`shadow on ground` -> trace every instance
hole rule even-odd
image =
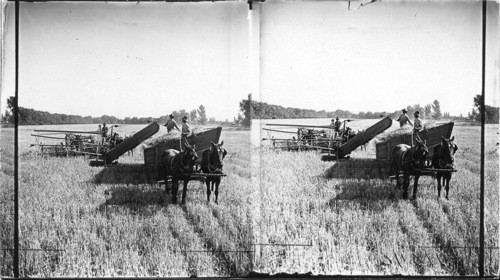
[[[325,176],[328,179],[388,179],[390,172],[390,166],[388,162],[380,160],[372,159],[362,159],[350,158],[352,159],[339,160],[334,162],[330,168],[325,171]]]
[[[395,184],[391,184],[386,181],[381,184],[375,184],[369,181],[353,181],[344,183],[339,188],[339,192],[327,202],[328,206],[333,209],[338,208],[344,208],[349,205],[358,207],[362,210],[366,211],[367,210],[375,212],[381,212],[397,203],[402,199],[402,189],[396,189]]]
[[[114,186],[109,188],[104,191],[104,195],[106,196],[106,201],[99,206],[98,210],[102,213],[110,214],[116,212],[128,211],[132,214],[147,216],[153,215],[168,204],[171,204],[171,195],[166,193],[164,187],[160,187],[156,185],[145,185],[141,186],[131,185],[126,186]]]
[[[156,184],[158,180],[158,172],[156,166],[150,166],[142,164],[118,164],[116,165],[108,165],[103,168],[100,172],[96,174],[92,180],[92,183],[97,184],[132,184],[136,185],[141,184]]]
[[[397,189],[395,181],[389,180],[390,170],[389,162],[372,159],[360,159],[352,158],[347,160],[342,160],[334,162],[332,166],[326,170],[324,176],[328,179],[342,179],[336,186],[336,195],[327,202],[330,207],[343,207],[344,204],[356,204],[362,209],[374,211],[383,211],[386,207],[396,203],[402,198],[402,189]]]

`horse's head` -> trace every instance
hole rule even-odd
[[[423,141],[418,138],[416,138],[416,145],[414,146],[413,159],[417,165],[421,167],[425,164],[427,160],[429,155],[429,151],[425,140]]]
[[[185,143],[185,148],[183,152],[182,153],[182,165],[183,163],[185,169],[187,169],[192,170],[195,163],[198,158],[198,156],[195,150],[195,146],[190,146],[189,144]]]
[[[214,167],[218,169],[222,169],[223,165],[223,160],[227,154],[227,151],[222,147],[224,142],[223,141],[219,144],[216,144],[212,142],[211,141],[212,148],[211,146],[210,160],[210,164],[214,166]]]
[[[453,143],[454,139],[454,136],[449,139],[442,137],[441,147],[440,156],[439,161],[440,159],[440,165],[449,166],[453,166],[454,162],[454,155],[458,148],[458,146],[457,145]]]

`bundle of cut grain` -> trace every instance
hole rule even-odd
[[[385,142],[389,141],[395,138],[402,137],[402,135],[407,135],[411,136],[413,129],[411,126],[404,126],[404,127],[388,132],[378,135],[375,139],[375,143]],[[424,132],[425,131],[432,128],[437,126],[437,124],[433,121],[428,121],[430,122],[423,123],[424,128]]]

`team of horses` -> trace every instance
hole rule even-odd
[[[166,149],[161,155],[159,170],[160,179],[163,179],[167,188],[168,184],[166,183],[169,177],[171,180],[171,194],[173,204],[177,203],[177,195],[179,188],[179,181],[183,181],[182,199],[181,203],[185,204],[187,192],[187,186],[193,175],[195,175],[200,171],[195,168],[198,161],[198,155],[194,147],[184,142],[184,149],[180,151],[173,149]],[[211,143],[211,147],[202,153],[201,164],[201,170],[206,176],[205,182],[207,187],[207,201],[210,202],[210,196],[212,191],[214,191],[215,197],[215,203],[218,203],[219,186],[221,181],[221,177],[212,175],[222,174],[223,168],[223,158],[227,155],[227,151],[223,147],[223,141],[219,144]]]
[[[454,156],[458,148],[454,141],[454,137],[447,139],[443,137],[441,143],[435,146],[431,158],[426,142],[418,137],[415,140],[415,145],[411,146],[404,144],[399,144],[393,148],[392,155],[391,168],[396,178],[396,187],[401,188],[401,182],[399,178],[402,174],[403,199],[407,199],[410,182],[410,176],[414,176],[414,183],[412,199],[416,199],[418,188],[418,181],[421,175],[421,171],[431,167],[438,171],[435,172],[438,185],[438,197],[440,197],[442,188],[444,185],[446,192],[445,198],[448,199],[450,182],[454,168]],[[162,154],[159,169],[160,178],[166,182],[169,177],[172,183],[171,194],[173,203],[177,203],[177,195],[179,188],[179,181],[183,180],[182,201],[182,205],[186,202],[187,188],[188,184],[193,175],[200,171],[207,175],[205,181],[207,189],[207,202],[210,202],[210,197],[213,191],[215,198],[215,203],[218,203],[219,187],[221,180],[221,176],[209,176],[215,174],[223,174],[223,160],[227,154],[222,142],[219,144],[211,143],[211,147],[203,152],[199,171],[195,167],[198,161],[198,155],[194,147],[184,142],[184,148],[180,151],[173,149],[167,149]]]
[[[436,169],[436,177],[438,185],[438,198],[440,198],[442,186],[445,186],[446,192],[446,199],[448,199],[449,185],[454,167],[454,156],[458,148],[454,141],[454,137],[447,139],[443,137],[441,143],[434,147],[432,158],[429,158],[429,151],[426,145],[426,141],[422,141],[419,137],[416,137],[416,144],[412,147],[405,144],[401,144],[394,147],[392,151],[393,159],[392,157],[391,167],[395,175],[397,188],[401,186],[399,177],[402,172],[403,180],[403,199],[408,199],[408,190],[410,182],[410,175],[414,175],[414,185],[412,197],[415,201],[418,188],[418,181],[421,175],[421,171],[427,168],[432,167]]]

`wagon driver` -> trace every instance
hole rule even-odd
[[[419,111],[415,111],[414,114],[414,120],[413,131],[414,137],[418,137],[417,136],[421,139],[421,137],[419,133],[423,130],[423,126],[422,122],[419,117],[420,117],[420,115]]]
[[[412,125],[413,125],[409,119],[410,118],[406,115],[407,111],[406,109],[402,109],[402,113],[397,120],[400,124],[400,127],[402,127],[407,124]]]
[[[187,139],[186,138],[191,135],[192,131],[188,123],[188,118],[189,117],[186,116],[182,117],[182,121],[181,138],[181,150],[182,148],[182,144],[188,142],[185,140],[183,142],[183,139]]]
[[[101,136],[103,137],[102,139],[102,143],[103,145],[106,140],[108,136],[108,126],[107,128],[106,123],[103,123],[103,125],[101,129]]]
[[[176,120],[175,122],[173,114],[170,114],[169,117],[171,119],[167,120],[167,121],[165,125],[164,125],[167,129],[167,133],[170,133],[174,128],[180,131],[180,130],[177,125]]]
[[[340,131],[341,123],[338,117],[336,117],[334,122],[334,119],[330,120],[332,121],[330,125],[330,128],[333,128],[335,133],[334,132],[334,137],[337,137]]]

